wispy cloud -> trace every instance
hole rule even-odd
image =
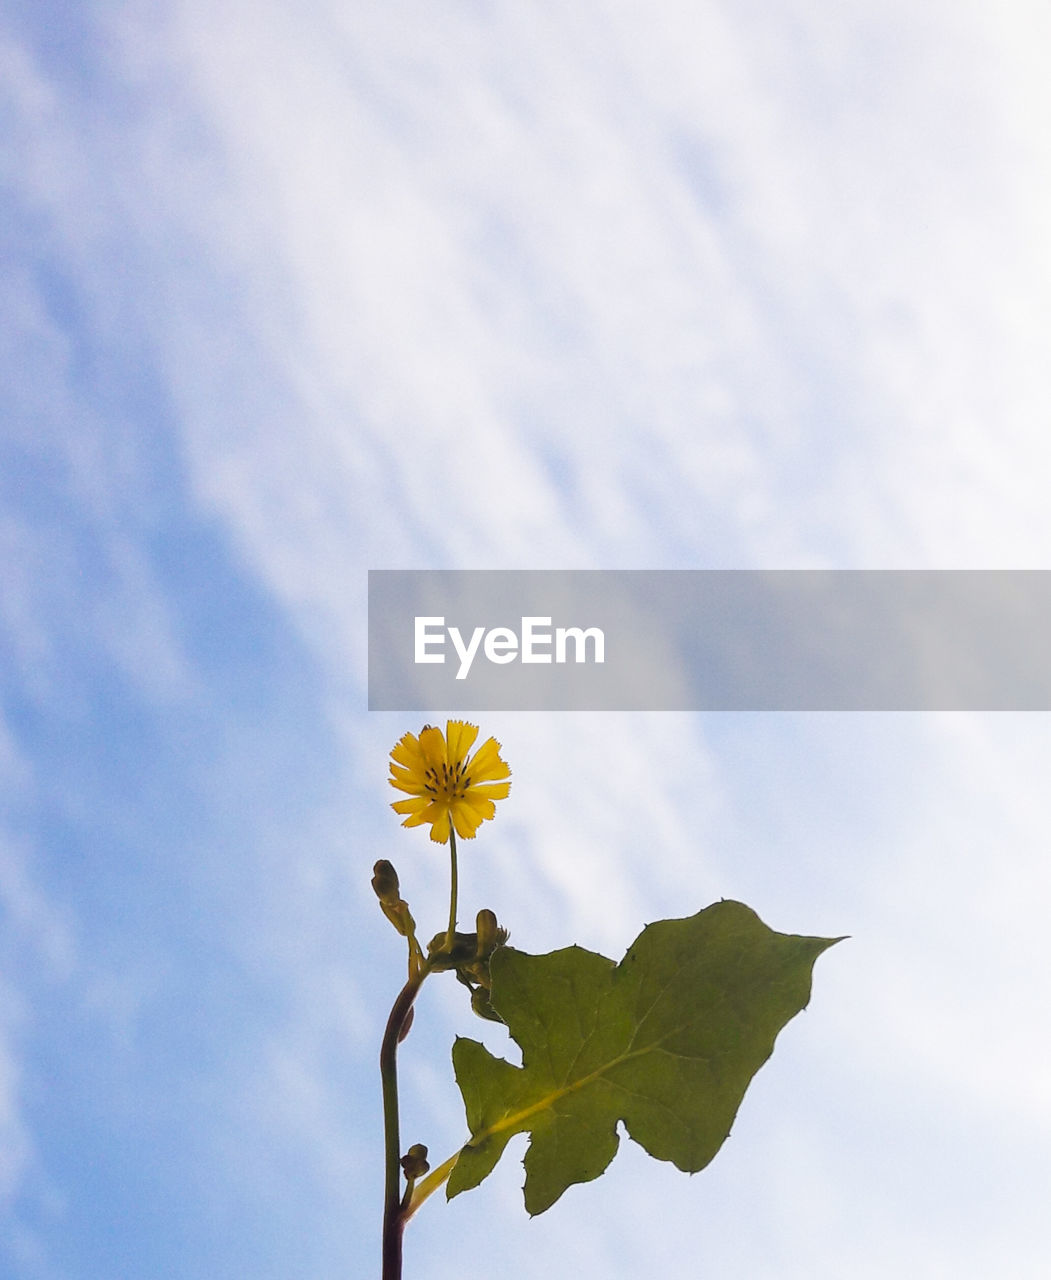
[[[76,947],[71,925],[64,912],[53,904],[30,873],[26,850],[11,838],[0,820],[0,1072],[0,1218],[5,1226],[0,1255],[27,1277],[52,1277],[46,1233],[31,1223],[54,1207],[55,1190],[41,1162],[26,1094],[36,1091],[39,1083],[28,1061],[28,1046],[37,1031],[35,1013],[41,994],[70,979],[76,963]],[[5,800],[10,771],[5,769],[0,781],[0,795]],[[27,1204],[31,1206],[27,1221],[22,1212]]]

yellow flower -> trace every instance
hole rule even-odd
[[[448,721],[445,733],[431,726],[424,727],[418,737],[407,732],[391,751],[391,785],[411,797],[392,803],[396,813],[408,815],[402,825],[409,827],[430,823],[432,841],[446,844],[450,838],[450,823],[459,837],[473,838],[482,821],[494,818],[495,800],[505,798],[510,790],[510,768],[500,757],[500,744],[490,737],[472,756],[468,754],[478,734],[478,727],[459,721]]]

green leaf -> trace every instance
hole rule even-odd
[[[522,1050],[522,1068],[499,1059],[474,1040],[458,1038],[452,1051],[456,1078],[464,1098],[471,1137],[461,1151],[446,1188],[449,1197],[478,1185],[492,1170],[512,1135],[528,1131],[532,1136],[525,1160],[525,1204],[531,1216],[546,1210],[573,1184],[602,1174],[618,1148],[617,1122],[652,1155],[693,1173],[708,1164],[724,1142],[751,1078],[772,1052],[778,1031],[809,1001],[813,963],[836,940],[774,933],[744,904],[723,900],[688,918],[655,922],[643,930],[620,964],[575,946],[538,957],[504,946],[491,957],[492,1003]]]

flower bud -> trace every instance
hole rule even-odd
[[[374,866],[374,875],[371,882],[374,890],[381,903],[396,904],[400,897],[398,875],[393,865],[388,860],[378,860]]]
[[[505,943],[509,935],[507,930],[499,927],[495,913],[488,909],[483,909],[478,913],[476,921],[477,933],[477,958],[487,960],[497,948]]]
[[[476,921],[477,929],[477,950],[480,957],[489,956],[495,948],[498,929],[497,918],[494,912],[488,909],[483,909],[478,912]]]
[[[408,1151],[400,1160],[400,1164],[407,1179],[414,1180],[425,1175],[430,1167],[427,1159],[428,1149],[425,1145],[417,1143],[410,1147]]]
[[[388,919],[401,935],[411,937],[415,932],[415,923],[410,913],[408,905],[399,895],[399,881],[394,866],[387,860],[380,860],[375,863],[372,886],[379,900],[381,908]]]

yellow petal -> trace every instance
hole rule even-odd
[[[470,812],[476,815],[479,822],[491,819],[495,816],[495,805],[492,800],[484,796],[469,794],[460,803],[468,808]]]
[[[472,783],[510,777],[510,768],[499,756],[500,744],[490,737],[479,749],[470,762],[467,771]]]
[[[493,800],[507,798],[512,783],[507,782],[472,785],[467,792],[467,796],[473,798],[475,795]]]
[[[410,771],[398,769],[397,775],[388,779],[389,784],[396,789],[412,794],[421,795],[425,793],[426,789],[425,781]],[[396,768],[392,765],[392,771]]]
[[[418,769],[422,772],[426,765],[426,760],[417,738],[412,733],[405,733],[390,753],[392,759],[410,769]]]
[[[458,835],[466,839],[473,839],[482,819],[460,804],[452,813],[453,823]]]
[[[430,802],[428,797],[424,796],[413,796],[412,798],[395,802],[392,802],[391,806],[394,811],[400,814],[421,812],[427,808]]]
[[[454,767],[460,761],[466,758],[478,734],[478,728],[465,722],[449,720],[447,724],[446,734],[448,747],[448,757],[450,765]]]
[[[447,762],[446,744],[445,737],[439,729],[427,725],[420,733],[420,746],[426,761],[426,767],[433,769],[440,779],[442,776],[442,768]]]

